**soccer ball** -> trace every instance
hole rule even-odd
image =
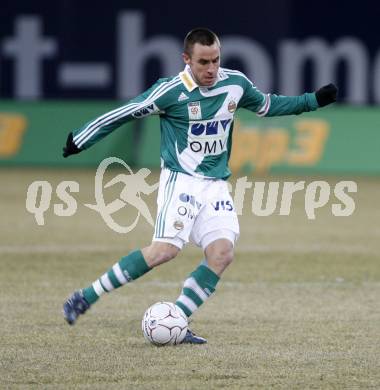
[[[181,343],[185,337],[188,327],[188,321],[186,316],[180,308],[171,302],[157,302],[146,310],[143,317],[142,324],[142,328],[145,339],[156,345],[172,345]]]

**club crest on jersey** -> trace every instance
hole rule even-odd
[[[195,102],[190,102],[187,104],[189,117],[189,120],[198,120],[202,118],[201,108],[199,100]]]
[[[237,106],[236,102],[233,100],[232,100],[228,103],[228,107],[227,108],[230,113],[232,113],[236,110]]]

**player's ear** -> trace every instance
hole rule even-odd
[[[188,54],[184,52],[183,54],[182,52],[182,57],[184,61],[185,64],[189,64],[191,59],[189,55]]]

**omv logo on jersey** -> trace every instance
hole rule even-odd
[[[205,155],[217,155],[227,150],[227,142],[232,121],[232,118],[222,120],[191,122],[188,133],[188,143],[191,150],[196,153],[201,153]]]

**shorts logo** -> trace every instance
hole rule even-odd
[[[219,210],[227,211],[231,211],[233,210],[233,206],[229,200],[227,201],[221,200],[223,201],[218,201],[214,203],[211,203],[215,211],[221,211]]]
[[[192,208],[187,208],[184,206],[179,206],[177,210],[177,212],[181,217],[185,217],[185,215],[188,219],[192,220],[197,216]]]
[[[236,110],[237,106],[235,101],[233,100],[231,100],[228,105],[228,107],[227,107],[229,112],[232,113]]]
[[[188,108],[189,120],[198,120],[202,118],[200,102],[198,101],[194,102],[189,102],[187,105]]]
[[[182,221],[178,220],[176,220],[173,225],[176,230],[182,230],[184,227],[184,223]]]
[[[185,193],[181,193],[179,197],[180,200],[185,203],[189,203],[193,206],[195,207],[196,206],[199,211],[202,205],[201,203],[197,201],[193,195],[189,195]]]

